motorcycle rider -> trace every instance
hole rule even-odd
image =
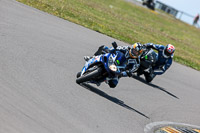
[[[143,45],[148,49],[151,48],[158,51],[158,53],[156,55],[156,61],[154,65],[153,64],[152,68],[149,73],[144,73],[146,81],[149,82],[150,82],[154,79],[156,75],[161,75],[166,72],[167,68],[168,70],[170,66],[171,66],[173,57],[175,51],[175,47],[171,44],[169,44],[165,46],[157,44],[149,43]]]
[[[142,44],[138,43],[135,43],[131,46],[117,46],[117,48],[115,49],[113,47],[109,48],[108,47],[103,45],[99,47],[99,48],[95,54],[94,55],[96,56],[101,54],[110,53],[114,52],[115,50],[120,52],[124,53],[126,60],[126,68],[121,74],[114,78],[107,80],[107,82],[111,88],[115,88],[118,83],[119,78],[122,77],[128,77],[126,76],[132,77],[133,73],[139,68],[140,64],[140,56],[142,53],[144,48]],[[86,56],[83,58],[87,61],[92,57]]]

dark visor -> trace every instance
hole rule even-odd
[[[171,56],[172,54],[173,53],[169,53],[166,49],[164,52],[166,56]]]
[[[139,56],[139,52],[134,49],[132,49],[132,54],[137,56],[138,54]]]

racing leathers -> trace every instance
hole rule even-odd
[[[124,53],[126,59],[126,63],[125,70],[121,72],[121,74],[114,78],[107,80],[110,87],[112,88],[116,87],[116,86],[118,83],[119,78],[122,77],[128,77],[126,76],[132,77],[133,73],[139,68],[140,64],[140,55],[139,57],[135,59],[131,58],[129,53],[130,49],[130,47],[128,46],[119,46],[115,49],[113,47],[109,48],[106,46],[100,46],[97,52],[94,54],[95,56],[103,53],[107,53],[109,52],[111,53],[115,51],[116,49],[116,51],[120,51],[120,52]]]
[[[149,43],[143,45],[147,46],[145,47],[147,48],[151,48],[157,51],[158,53],[156,55],[156,61],[154,65],[152,67],[151,71],[151,75],[146,74],[145,77],[147,81],[147,82],[151,82],[156,75],[161,75],[166,72],[167,69],[171,66],[173,57],[173,53],[171,56],[165,56],[164,54],[165,46],[157,44]]]

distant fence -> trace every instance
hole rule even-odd
[[[182,20],[182,21],[186,21],[188,23],[192,25],[195,17],[196,17],[187,13],[182,11],[179,11],[179,12],[176,17],[178,19]],[[196,27],[200,28],[200,20],[198,20]],[[187,20],[187,21],[186,21]]]
[[[160,9],[166,12],[167,13],[171,14],[172,15],[176,18],[180,20],[189,24],[193,25],[193,23],[195,16],[194,16],[182,11],[180,11],[170,6],[163,3],[158,0],[153,0],[155,3],[155,8]],[[200,28],[200,18],[197,23],[197,25],[195,25],[196,27]],[[139,1],[141,2],[145,0],[127,0],[130,1]],[[197,15],[196,13],[195,15]]]
[[[182,11],[180,11],[170,6],[165,4],[166,3],[161,2],[158,0],[156,0],[155,4],[155,8],[165,11],[165,12],[170,14],[177,18],[177,19],[181,19],[180,20],[188,23],[192,25],[194,20],[195,16],[194,16]],[[196,27],[199,27],[200,25],[199,26],[200,21],[198,21]]]

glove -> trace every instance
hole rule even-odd
[[[143,48],[147,50],[147,49],[151,49],[152,45],[153,44],[143,44]]]

